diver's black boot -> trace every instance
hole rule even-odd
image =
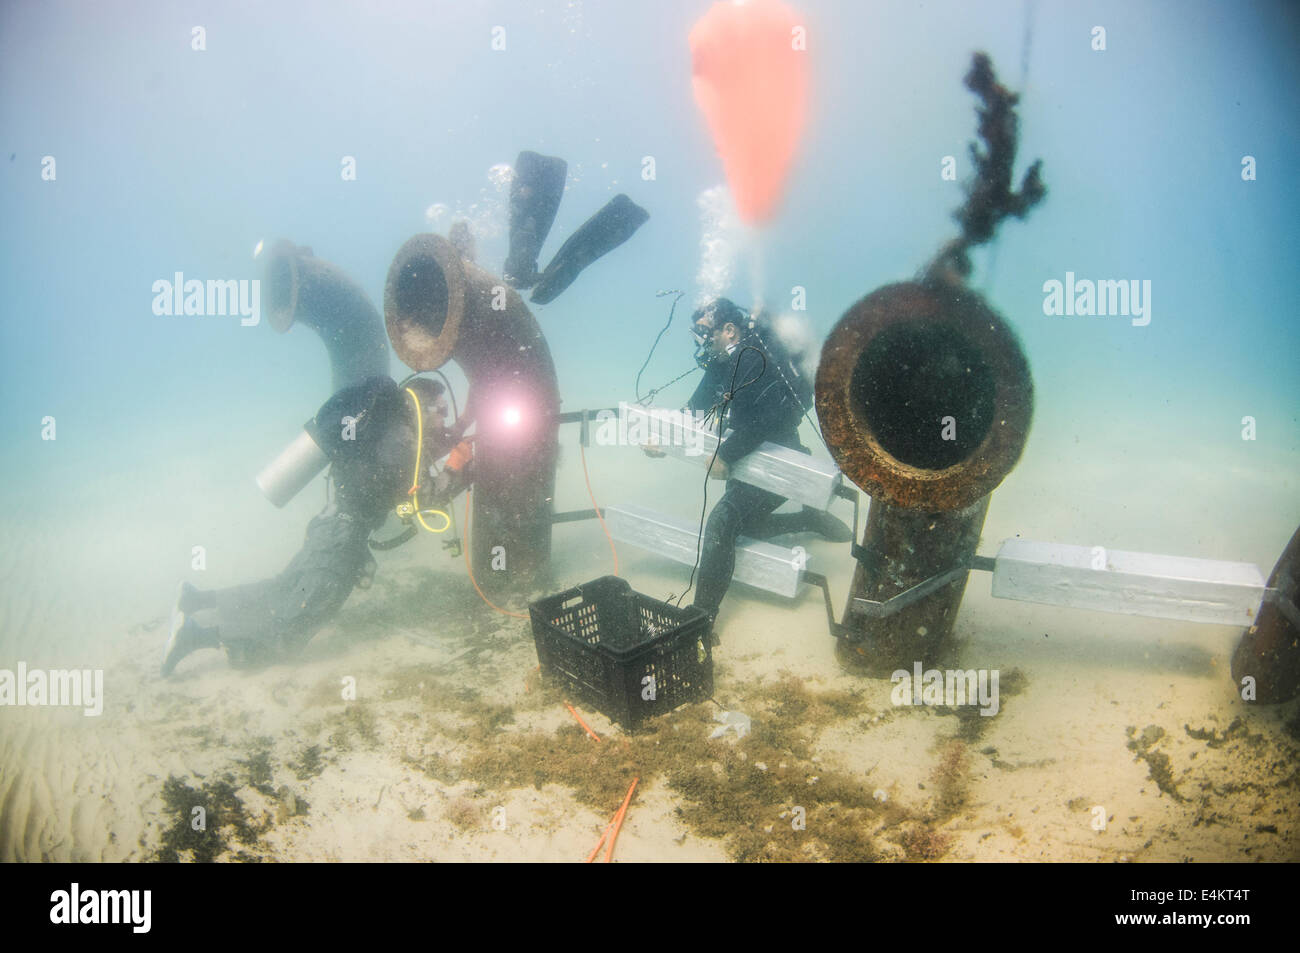
[[[537,261],[542,247],[554,221],[564,190],[567,168],[564,160],[524,150],[517,158],[511,187],[509,221],[509,251],[502,274],[509,284],[518,289],[529,289],[538,281]]]
[[[827,511],[805,506],[804,511],[808,518],[809,524],[811,530],[829,541],[839,543],[851,541],[853,537],[852,530],[842,521],[835,517]]]
[[[162,677],[167,677],[173,672],[179,661],[196,649],[208,647],[217,648],[220,644],[217,628],[201,627],[186,614],[204,608],[211,608],[211,593],[204,593],[187,583],[182,583],[171,616],[169,635],[161,668]]]
[[[649,218],[649,214],[624,194],[618,194],[570,236],[548,265],[529,299],[533,302],[545,305],[558,297],[577,277],[584,268],[624,242]]]
[[[200,626],[181,612],[174,616],[170,636],[165,648],[165,654],[161,669],[162,676],[167,677],[173,672],[177,664],[187,655],[200,648],[220,648],[218,629]]]
[[[215,608],[215,596],[214,592],[201,590],[187,582],[181,582],[175,607],[179,612],[187,614],[206,609]]]
[[[710,609],[701,605],[695,604],[694,607],[702,610],[708,618],[708,635],[704,638],[705,643],[711,647],[716,647],[720,645],[720,640],[716,632],[716,619],[718,612],[717,608]]]

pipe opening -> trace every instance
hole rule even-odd
[[[447,318],[449,293],[447,281],[442,269],[432,257],[413,257],[403,262],[393,288],[392,299],[398,313],[416,322],[431,335],[435,337],[441,334]]]
[[[293,324],[295,316],[297,289],[295,264],[292,251],[286,252],[275,250],[266,262],[263,284],[269,322],[274,329],[283,333]]]
[[[850,406],[885,451],[904,465],[931,470],[942,470],[967,460],[985,439],[994,420],[996,387],[993,373],[978,349],[948,325],[907,323],[883,329],[863,350],[855,366],[849,390]],[[946,416],[955,419],[951,426],[944,425]]]
[[[270,292],[268,304],[273,311],[280,313],[287,311],[290,307],[292,295],[293,277],[293,270],[287,257],[281,256],[270,264],[269,273]]]

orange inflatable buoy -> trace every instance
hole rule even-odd
[[[802,19],[780,0],[745,0],[741,2],[717,2],[695,25],[688,36],[692,55],[694,96],[710,128],[741,217],[752,224],[770,219],[776,210],[807,114],[808,68]]]

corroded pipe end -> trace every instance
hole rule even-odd
[[[285,333],[293,325],[297,311],[301,277],[299,271],[299,255],[304,252],[310,254],[310,249],[301,249],[288,240],[281,239],[275,242],[267,252],[264,268],[262,283],[268,322],[276,332]]]
[[[280,239],[266,253],[262,283],[262,298],[269,323],[276,332],[284,333],[296,324],[311,328],[321,337],[329,356],[334,391],[372,376],[387,375],[389,366],[389,350],[378,312],[364,291],[340,268],[314,256],[311,248]]]
[[[856,304],[838,323],[824,344],[816,380],[816,404],[822,431],[840,470],[869,495],[907,508],[936,513],[962,509],[990,493],[1016,464],[1024,447],[1032,414],[1033,392],[1030,370],[1015,334],[978,294],[959,286],[910,282],[882,287]]]
[[[467,283],[463,262],[455,246],[445,238],[432,234],[419,234],[408,240],[397,253],[389,269],[384,292],[384,315],[389,338],[399,358],[414,371],[437,370],[451,358],[458,342],[466,313],[465,300]]]
[[[1288,618],[1278,602],[1268,601],[1260,608],[1255,624],[1243,632],[1232,657],[1231,673],[1239,691],[1243,690],[1242,680],[1250,676],[1255,682],[1255,701],[1267,704],[1281,703],[1300,695],[1300,626]],[[1268,581],[1268,588],[1277,590],[1279,598],[1293,611],[1300,596],[1300,528],[1298,528],[1281,556]]]
[[[387,276],[384,307],[388,336],[400,359],[415,371],[433,370],[454,359],[469,380],[468,399],[460,421],[474,423],[474,478],[471,557],[478,584],[491,591],[517,590],[543,577],[549,557],[557,449],[559,395],[555,367],[541,329],[518,293],[503,280],[463,259],[454,243],[434,234],[420,234],[407,241],[396,254]]]

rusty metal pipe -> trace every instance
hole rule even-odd
[[[940,574],[969,564],[978,543],[992,491],[1020,459],[1032,416],[1033,391],[1029,368],[1014,332],[979,295],[959,284],[932,280],[886,285],[860,301],[835,325],[823,348],[816,381],[816,406],[826,441],[841,471],[872,498],[869,514],[844,620],[847,648],[840,656],[879,675],[931,660],[952,629],[966,584],[966,573],[896,613],[872,619],[860,612],[861,599],[880,603]]]
[[[1300,527],[1287,545],[1267,582],[1268,589],[1272,591],[1261,607],[1254,625],[1243,631],[1232,657],[1231,673],[1239,691],[1243,690],[1243,678],[1254,678],[1255,701],[1269,704],[1281,703],[1300,695],[1300,612],[1296,609],[1300,599]]]
[[[475,423],[471,566],[480,585],[519,592],[541,583],[549,561],[553,501],[558,453],[559,395],[555,367],[542,331],[520,296],[503,280],[461,257],[453,243],[435,234],[420,234],[405,242],[390,265],[385,290],[384,309],[389,338],[400,359],[415,371],[436,370],[452,359],[462,368],[470,384],[463,424]]]
[[[389,369],[389,349],[380,315],[363,290],[338,267],[314,256],[310,248],[281,239],[269,248],[262,281],[270,326],[279,333],[286,333],[295,322],[310,327],[318,333],[326,347],[331,365],[333,392],[372,376],[387,376]]]

